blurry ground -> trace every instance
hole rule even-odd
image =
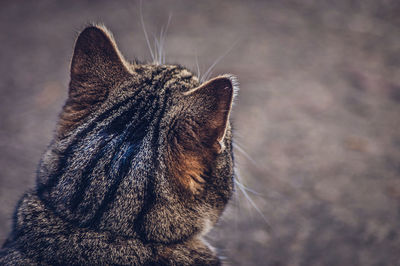
[[[167,62],[182,63],[195,70],[196,53],[203,71],[236,42],[234,48],[217,66],[214,73],[235,73],[239,78],[241,89],[234,113],[237,139],[256,163],[237,153],[239,170],[247,186],[263,195],[249,194],[268,221],[269,226],[239,192],[218,227],[208,237],[232,265],[400,265],[400,5],[398,1],[210,1],[144,1],[144,16],[149,32],[158,32],[166,22],[170,11],[173,15],[167,42]],[[103,22],[112,30],[121,49],[128,59],[149,59],[149,53],[141,30],[137,2],[101,1],[2,1],[0,5],[0,209],[0,243],[9,231],[13,209],[22,192],[34,184],[36,166],[44,149],[51,139],[57,115],[66,96],[70,58],[76,33],[88,22]]]

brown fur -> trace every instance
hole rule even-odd
[[[205,161],[210,158],[206,159],[204,155],[195,153],[189,154],[190,153],[183,154],[182,148],[178,144],[174,147],[175,151],[170,150],[171,154],[169,167],[173,173],[172,176],[178,179],[179,183],[184,186],[185,190],[189,189],[190,192],[196,193],[203,188],[201,187],[205,182],[201,175],[205,171],[206,165]]]

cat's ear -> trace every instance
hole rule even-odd
[[[119,51],[111,34],[105,27],[99,26],[90,26],[82,31],[76,41],[70,71],[71,78],[69,88],[69,93],[68,98],[60,117],[60,122],[58,132],[64,133],[79,123],[84,117],[95,109],[100,103],[104,101],[112,88],[126,80],[131,75],[128,64],[124,59]]]
[[[195,113],[196,115],[195,119],[197,128],[195,129],[201,142],[214,147],[220,152],[224,149],[224,140],[229,122],[229,118],[231,111],[234,97],[238,89],[236,78],[230,75],[223,75],[210,80],[198,87],[185,93],[190,99],[191,107],[191,112]]]
[[[109,85],[130,75],[129,67],[125,60],[119,51],[113,38],[111,33],[103,26],[90,26],[83,30],[76,41],[71,66],[71,90],[80,89],[74,87],[74,85],[83,86],[87,84],[95,84],[104,83]]]

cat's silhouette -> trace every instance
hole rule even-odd
[[[54,138],[41,160],[38,170],[36,188],[26,193],[19,202],[15,212],[13,229],[0,252],[0,264],[11,265],[89,265],[219,265],[220,261],[211,247],[201,237],[216,223],[232,194],[233,188],[233,173],[232,135],[229,117],[236,88],[235,78],[230,75],[219,76],[200,84],[199,79],[187,69],[179,65],[128,63],[121,55],[110,33],[103,26],[89,26],[78,36],[71,64],[71,78],[68,98],[61,113]]]

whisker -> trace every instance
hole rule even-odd
[[[256,166],[258,166],[256,162],[238,143],[234,143],[232,144],[235,149],[236,149],[247,159]]]
[[[164,26],[162,26],[161,29],[159,37],[159,41],[158,52],[159,56],[158,61],[161,65],[162,64],[162,60],[163,48],[163,36]]]
[[[271,225],[269,223],[267,219],[260,209],[257,205],[249,195],[246,190],[239,186],[240,191],[241,191],[246,198],[247,200],[251,205],[263,219],[269,230],[270,228],[271,230]]]
[[[156,36],[153,33],[154,43],[154,49],[155,47],[154,52],[155,60],[153,60],[155,64],[160,64],[159,57],[159,48],[160,44]]]
[[[242,179],[240,175],[240,171],[236,168],[235,169],[235,176],[234,181],[236,185],[237,185],[239,189],[245,197],[246,199],[250,204],[262,218],[270,231],[271,227],[266,216],[265,216],[257,205],[249,195],[247,191],[248,188],[242,184]],[[250,188],[249,191],[255,194],[259,194],[259,193],[254,191],[254,193]]]
[[[201,77],[201,82],[208,80],[212,73],[213,68],[231,51],[237,43],[237,41],[233,43],[234,44],[229,47],[222,55],[217,58],[214,62],[208,69],[204,74],[202,78]]]
[[[263,194],[258,192],[254,190],[249,188],[241,183],[238,179],[235,179],[235,183],[239,186],[247,191],[252,193],[258,196],[259,196],[263,197],[264,195]]]
[[[172,17],[172,13],[169,13],[169,15],[166,27],[165,27],[164,31],[161,31],[160,39],[161,47],[160,53],[162,56],[160,58],[162,64],[165,64],[165,49],[164,45],[166,42],[166,36]]]
[[[266,217],[265,216],[254,201],[253,200],[248,194],[247,191],[240,186],[239,187],[240,190],[247,200],[251,205],[263,219],[266,224],[269,230],[271,227]]]
[[[244,185],[243,178],[241,177],[241,173],[239,169],[236,166],[235,169],[235,180],[237,184],[238,185],[244,189],[258,196],[264,197],[266,196]]]
[[[195,60],[197,71],[197,76],[199,79],[200,81],[201,79],[200,69],[199,65],[197,51],[195,51]]]
[[[159,38],[156,37],[155,34],[153,34],[155,46],[154,44],[154,59],[153,61],[158,64],[165,64],[165,50],[164,46],[166,41],[166,34],[168,30],[172,16],[172,13],[170,13],[166,27],[162,26],[159,36]]]
[[[152,49],[154,49],[151,47],[147,32],[145,26],[143,16],[142,6],[143,4],[143,0],[140,0],[140,17],[142,28],[143,31],[145,36],[146,42],[152,58],[152,59],[154,63],[155,59]]]

